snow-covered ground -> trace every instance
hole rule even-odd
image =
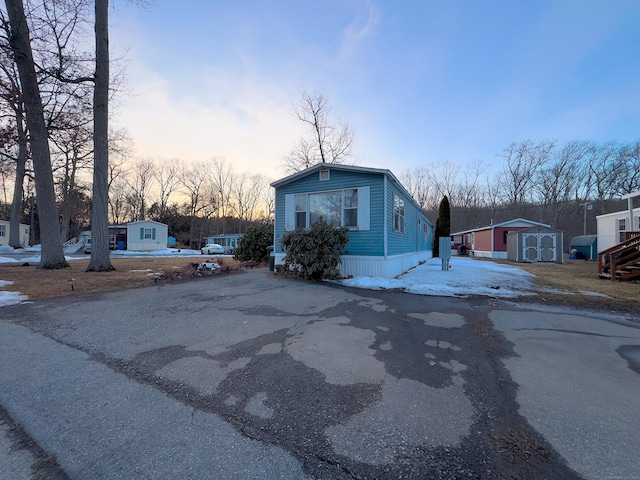
[[[438,258],[433,258],[395,279],[391,279],[367,277],[358,277],[337,281],[342,285],[354,287],[378,290],[387,289],[401,289],[407,292],[415,294],[441,296],[456,296],[479,295],[495,297],[508,298],[524,295],[531,295],[534,285],[530,282],[534,275],[517,267],[488,261],[481,261],[466,257],[459,257],[453,256],[450,261],[450,269],[442,271],[442,261]]]
[[[510,298],[522,295],[531,295],[534,287],[531,281],[533,275],[517,267],[495,263],[490,261],[480,261],[465,257],[452,257],[449,271],[443,271],[440,259],[434,258],[395,279],[359,277],[337,281],[342,285],[374,290],[399,289],[415,294],[441,296],[456,296],[479,295],[506,298]],[[146,257],[153,256],[201,256],[199,251],[184,249],[167,249],[150,252],[137,252],[118,250],[111,252],[112,256]],[[39,247],[32,247],[22,252],[28,256],[17,260],[9,257],[2,257],[3,248],[0,246],[0,262],[23,262],[36,263],[40,261]],[[1,291],[1,287],[7,283],[0,279],[0,307],[20,303],[26,300],[25,296],[15,292]],[[67,255],[67,259],[89,258],[83,254]],[[20,251],[7,250],[16,253]],[[33,253],[32,257],[27,255]]]

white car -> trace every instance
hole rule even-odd
[[[222,254],[224,253],[224,249],[221,245],[217,244],[213,243],[215,244],[208,244],[204,246],[201,250],[202,255]]]

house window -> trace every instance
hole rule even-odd
[[[339,190],[338,192],[330,192],[314,194],[309,194],[309,225],[322,220],[328,224],[337,227],[341,226],[342,220],[342,194]]]
[[[140,239],[143,240],[155,240],[156,236],[156,229],[154,228],[147,228],[141,227],[140,230]]]
[[[300,194],[295,196],[296,218],[296,228],[299,227],[307,228],[312,224],[322,220],[328,224],[336,227],[345,226],[352,228],[358,228],[358,189],[347,189],[337,191],[306,194]]]
[[[306,228],[307,224],[307,195],[305,194],[295,195],[295,227]]]
[[[324,170],[320,170],[319,175],[319,180],[322,181],[326,181],[330,179],[330,170],[326,169]]]
[[[4,224],[0,224],[0,237],[5,237],[6,234],[5,231],[6,226]]]
[[[352,228],[356,228],[358,224],[358,189],[349,189],[343,191],[343,208],[344,216],[343,225]]]
[[[406,232],[405,231],[405,211],[404,200],[398,196],[394,194],[394,201],[393,224],[393,230],[402,233]]]
[[[621,218],[623,219],[618,219],[618,226],[619,238],[618,242],[622,242],[625,241],[626,222],[626,218]]]
[[[426,223],[424,223],[423,226],[423,243],[428,243],[428,227]]]

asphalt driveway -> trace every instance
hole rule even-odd
[[[635,455],[640,439],[640,331],[636,326],[559,310],[535,311],[520,309],[497,300],[426,297],[403,293],[366,291],[273,277],[263,269],[250,272],[96,296],[72,298],[2,308],[0,317],[0,478],[218,478],[222,479],[485,478],[639,478],[640,470]]]

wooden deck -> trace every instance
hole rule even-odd
[[[608,249],[598,253],[598,274],[600,278],[622,281],[627,281],[640,279],[640,232],[631,231],[625,233],[625,241],[618,244]]]

